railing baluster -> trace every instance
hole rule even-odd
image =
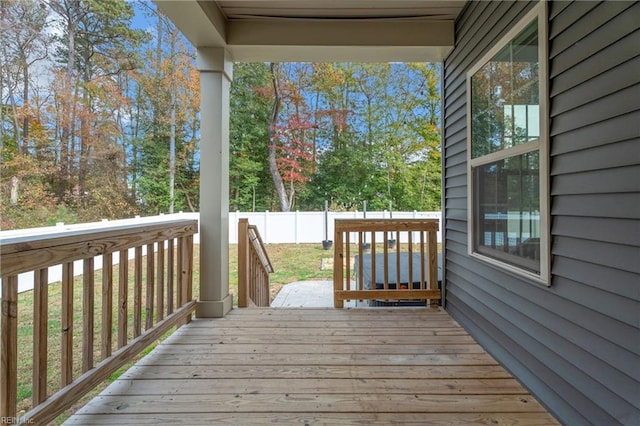
[[[258,300],[260,304],[260,306],[264,306],[264,290],[261,284],[261,274],[259,264],[259,258],[256,254],[256,258],[255,277],[255,283],[256,289],[258,293]]]
[[[388,234],[385,230],[384,235],[384,245],[383,252],[384,250],[383,263],[384,263],[383,267],[384,271],[383,283],[383,287],[384,291],[389,289],[389,284],[388,280],[389,276],[389,266],[388,262],[389,258],[388,253],[389,252],[388,247]]]
[[[103,256],[102,283],[102,316],[101,339],[101,357],[104,359],[112,355],[112,337],[113,315],[113,257],[112,253],[105,253]]]
[[[413,289],[413,233],[408,231],[408,280],[407,289]]]
[[[264,285],[263,287],[264,282],[263,277],[263,269],[261,268],[260,261],[259,257],[257,257],[256,277],[256,285],[260,294],[259,298],[261,305],[259,306],[269,306],[265,305],[266,301],[266,293]]]
[[[256,273],[257,269],[256,264],[257,264],[256,260],[256,256],[255,253],[252,253],[251,258],[251,263],[250,261],[251,269],[250,268],[251,273],[250,286],[251,292],[250,290],[251,299],[255,302],[257,299],[257,293],[258,291],[256,283]]]
[[[156,303],[157,321],[161,321],[164,317],[164,284],[165,282],[164,277],[165,273],[164,269],[165,261],[165,246],[164,248],[165,241],[159,241],[157,244],[157,284],[156,293],[157,301]]]
[[[372,232],[371,235],[371,289],[375,289],[376,287],[377,280],[376,279],[376,232]]]
[[[252,283],[254,299],[255,300],[259,303],[260,303],[260,289],[257,282],[258,278],[258,267],[259,259],[256,253],[254,251],[253,255],[252,270],[253,279],[252,277]]]
[[[184,238],[177,238],[177,257],[176,261],[178,270],[177,272],[176,293],[177,300],[176,307],[181,307],[184,302],[183,299],[183,282],[184,278],[183,269],[183,256]]]
[[[428,290],[438,290],[437,275],[437,271],[438,267],[437,260],[437,235],[436,231],[428,231],[428,251],[429,263],[428,286]],[[428,301],[429,305],[435,304],[439,303],[437,299],[429,299]]]
[[[426,289],[425,264],[425,242],[424,240],[425,232],[421,230],[420,235],[420,289]]]
[[[17,339],[18,321],[17,317],[18,313],[17,299],[18,279],[17,275],[4,276],[2,280],[2,293],[1,326],[0,330],[2,338],[0,346],[0,415],[4,418],[15,418],[16,414],[17,382]]]
[[[34,289],[33,324],[34,328],[33,335],[33,388],[32,397],[34,406],[39,404],[47,398],[47,370],[48,326],[48,268],[39,269],[34,272]]]
[[[239,220],[238,227],[238,307],[248,307],[248,298],[250,297],[248,285],[250,278],[249,273],[250,269],[248,223],[248,219],[243,218]]]
[[[146,261],[146,295],[145,318],[145,330],[151,328],[154,323],[154,276],[155,272],[154,259],[154,244],[152,243],[146,246],[147,250]]]
[[[187,238],[187,245],[188,251],[187,255],[188,261],[188,276],[186,285],[188,285],[186,289],[187,293],[186,301],[189,302],[193,299],[193,283],[194,261],[194,236],[190,234]],[[191,322],[191,316],[189,316],[187,322]]]
[[[62,294],[61,347],[61,388],[72,382],[73,374],[73,283],[74,278],[73,267],[73,262],[68,262],[63,264],[62,275]]]
[[[119,273],[118,314],[118,348],[122,348],[127,344],[128,316],[128,250],[121,250],[119,253]]]
[[[167,256],[167,315],[171,314],[174,309],[174,239],[168,239]]]
[[[343,291],[345,286],[344,279],[344,262],[345,262],[343,254],[343,234],[341,230],[336,227],[334,231],[334,271],[333,275],[334,285],[334,308],[342,308],[344,304],[343,300],[337,296],[339,291]]]
[[[358,275],[357,273],[358,278],[357,287],[359,290],[363,290],[364,286],[363,267],[364,262],[363,255],[364,254],[363,247],[363,232],[358,232],[358,263],[357,267]]]
[[[189,289],[192,281],[193,269],[193,237],[191,236],[179,237],[180,257],[179,263],[180,265],[181,278],[180,289],[180,301],[179,306],[181,307],[185,304],[190,301]],[[191,318],[187,316],[185,323],[189,323]]]
[[[400,289],[400,264],[401,242],[401,236],[400,232],[397,232],[398,240],[396,246],[396,284],[395,289],[398,290]]]
[[[133,326],[134,334],[133,333],[134,338],[138,337],[142,332],[142,246],[136,246],[134,251],[135,255],[134,260],[134,311],[133,315],[134,327]]]
[[[82,348],[82,371],[83,373],[94,367],[94,361],[93,345],[94,341],[94,310],[95,306],[94,299],[94,257],[84,259],[83,266],[83,325]]]
[[[350,244],[351,244],[350,239],[350,233],[348,232],[344,234],[346,235],[345,249],[346,275],[346,283],[347,289],[351,290],[351,277],[350,279],[351,271],[351,265]]]

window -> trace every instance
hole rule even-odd
[[[469,250],[471,255],[514,272],[548,282],[548,211],[547,108],[546,23],[545,2],[541,2],[481,59],[467,74],[469,210]]]

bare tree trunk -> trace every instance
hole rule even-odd
[[[90,149],[90,115],[92,111],[91,97],[88,91],[83,84],[82,95],[82,101],[80,123],[80,147],[78,169],[78,192],[81,200],[84,200],[84,196],[86,192],[86,182],[88,173]],[[82,77],[85,84],[89,82],[91,78],[89,68],[89,58],[85,58],[85,68]]]
[[[68,17],[67,27],[68,33],[68,47],[67,65],[64,80],[64,89],[62,95],[62,125],[60,161],[60,183],[58,196],[60,200],[69,188],[70,184],[71,166],[70,149],[73,150],[73,133],[72,128],[73,124],[72,115],[71,101],[74,90],[72,89],[73,83],[73,79],[72,74],[75,55],[75,25],[71,22],[71,18]]]
[[[312,166],[311,175],[315,174],[316,170],[317,162],[317,136],[318,124],[317,126],[318,121],[319,101],[320,93],[319,88],[316,92],[316,95],[314,111],[314,121],[316,124],[313,129],[313,144],[312,149],[313,153],[312,162]]]
[[[175,51],[176,35],[175,31],[171,35],[171,47],[170,58],[171,62],[170,73],[170,94],[171,98],[170,103],[171,113],[170,120],[170,150],[169,167],[170,171],[169,182],[169,199],[170,197],[169,213],[174,213],[175,193],[176,154],[176,90],[174,80],[175,82]]]
[[[135,121],[132,138],[132,155],[130,167],[132,171],[131,196],[133,201],[137,201],[137,190],[139,166],[138,161],[139,125],[140,127],[140,107],[141,89],[140,85],[137,85],[137,91],[135,107],[136,108]],[[126,151],[125,153],[125,159],[126,157]],[[125,181],[126,179],[126,173],[125,175]]]
[[[22,143],[20,146],[20,152],[23,154],[27,154],[28,149],[29,127],[29,113],[25,111],[22,125],[23,129],[22,134]],[[23,107],[28,109],[29,105],[29,71],[27,62],[25,59],[24,63],[23,74]]]
[[[288,208],[290,212],[293,209],[295,200],[295,188],[293,179],[291,179],[289,183],[289,188],[290,186],[288,197]],[[291,172],[293,172],[293,168],[291,168]]]
[[[15,130],[14,135],[15,140],[18,145],[20,144],[20,125],[18,120],[17,107],[13,90],[13,84],[10,82],[8,82],[7,87],[8,95],[12,111],[13,125]],[[3,54],[4,58],[8,58],[7,49],[6,51],[6,46],[3,42]]]
[[[11,179],[11,190],[10,197],[12,206],[13,205],[17,205],[19,200],[19,186],[20,182],[18,177],[14,175]]]
[[[289,202],[284,184],[281,176],[278,170],[276,156],[277,142],[276,127],[280,108],[281,98],[277,74],[277,64],[271,62],[270,69],[272,83],[274,91],[274,101],[268,134],[269,140],[269,169],[273,180],[276,193],[280,205],[281,211],[286,212],[290,211]]]

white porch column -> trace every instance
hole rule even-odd
[[[200,284],[200,299],[196,311],[196,317],[222,317],[232,309],[232,297],[229,293],[229,261],[228,257],[229,243],[229,135],[230,87],[233,65],[229,53],[223,48],[198,48],[196,65],[200,73],[200,123]]]

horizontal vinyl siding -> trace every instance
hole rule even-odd
[[[552,276],[551,287],[544,286],[467,256],[466,71],[536,3],[522,2],[470,2],[456,23],[456,47],[445,61],[444,96],[445,125],[445,171],[446,307],[490,352],[512,372],[565,424],[640,424],[640,114],[638,110],[640,95],[640,2],[549,2],[550,171]]]

